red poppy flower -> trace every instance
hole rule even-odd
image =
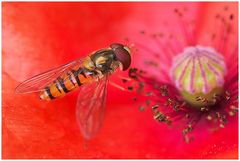
[[[223,54],[226,59],[227,68],[233,67],[225,79],[226,88],[231,90],[238,88],[237,77],[237,61],[231,64],[230,58],[237,59],[237,50],[231,55],[229,54],[231,46],[236,47],[237,43],[237,3],[95,3],[56,3],[46,2],[30,3],[4,2],[2,10],[3,19],[2,34],[2,56],[3,60],[2,71],[3,89],[2,96],[2,134],[3,158],[163,158],[238,158],[238,126],[237,117],[232,117],[223,129],[205,133],[206,123],[198,123],[194,133],[195,140],[189,143],[185,143],[177,128],[169,128],[166,124],[161,124],[152,119],[151,109],[145,109],[139,112],[138,105],[146,98],[138,97],[138,102],[131,99],[137,95],[133,92],[122,91],[109,85],[105,119],[103,126],[98,135],[88,142],[83,139],[76,122],[75,113],[75,107],[78,91],[73,92],[60,99],[49,102],[39,100],[37,95],[33,94],[21,95],[14,94],[15,87],[22,81],[41,72],[66,63],[77,58],[85,56],[95,50],[105,47],[114,42],[125,42],[125,38],[129,38],[139,51],[134,53],[132,66],[143,68],[149,73],[155,74],[159,77],[168,79],[168,77],[157,72],[153,69],[142,64],[143,60],[153,53],[148,52],[145,56],[143,48],[147,47],[154,51],[159,51],[156,44],[149,43],[154,38],[137,34],[143,30],[150,33],[156,33],[161,30],[164,35],[171,33],[178,33],[180,29],[185,29],[184,23],[180,28],[177,24],[178,19],[174,12],[175,7],[186,10],[185,20],[195,19],[196,29],[193,41],[201,40],[201,45],[211,45],[205,38],[204,33],[213,26],[214,20],[209,15],[218,14],[234,17],[231,21],[232,30],[229,39],[223,42],[228,46]],[[111,77],[111,81],[120,83],[118,75],[128,76],[126,72],[119,72]],[[160,61],[157,63],[167,68],[173,56],[168,55],[169,60]],[[138,47],[138,43],[145,44]],[[167,43],[163,47],[170,47]]]

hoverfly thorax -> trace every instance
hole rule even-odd
[[[113,51],[114,50],[107,49],[103,49],[101,50],[100,50],[90,56],[91,60],[93,63],[95,67],[95,70],[97,70],[101,71],[102,74],[114,72],[117,68],[119,66],[119,62],[118,62],[116,57]]]

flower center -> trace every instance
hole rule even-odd
[[[206,106],[215,105],[220,97],[223,91],[224,80],[224,76],[226,72],[225,62],[223,57],[212,48],[208,47],[198,46],[190,47],[185,48],[183,52],[178,55],[174,58],[170,74],[171,74],[171,78],[177,88],[180,92],[183,97],[187,102],[195,107],[201,107]]]

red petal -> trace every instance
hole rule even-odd
[[[198,3],[86,3],[50,3],[42,2],[34,3],[4,2],[2,10],[3,22],[2,32],[3,36],[2,51],[3,64],[2,69],[3,74],[2,109],[3,132],[2,141],[3,150],[2,154],[4,159],[15,158],[92,158],[237,158],[237,124],[236,120],[224,129],[212,134],[205,135],[197,134],[195,143],[187,144],[181,140],[182,136],[176,131],[154,121],[150,111],[139,112],[137,105],[130,99],[135,95],[128,92],[123,92],[113,87],[109,87],[109,96],[107,102],[106,118],[103,127],[98,136],[86,144],[78,129],[75,116],[75,106],[77,91],[61,99],[50,102],[41,102],[35,94],[23,95],[15,95],[14,90],[18,83],[36,74],[88,54],[93,51],[115,42],[123,42],[123,38],[128,37],[135,41],[139,30],[159,31],[162,27],[162,20],[167,18],[170,22],[170,26],[174,26],[175,18],[169,10],[179,7],[187,6],[192,9],[192,16],[196,15],[198,9],[205,6]],[[177,32],[178,28],[172,27]],[[135,60],[139,57],[136,53]]]

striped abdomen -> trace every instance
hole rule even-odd
[[[45,87],[44,92],[43,90],[40,94],[40,98],[44,100],[51,100],[65,95],[65,94],[74,90],[78,87],[92,80],[93,78],[94,77],[90,75],[85,73],[84,68],[80,68],[76,70],[71,70],[65,74],[57,78],[53,83],[48,86]]]

